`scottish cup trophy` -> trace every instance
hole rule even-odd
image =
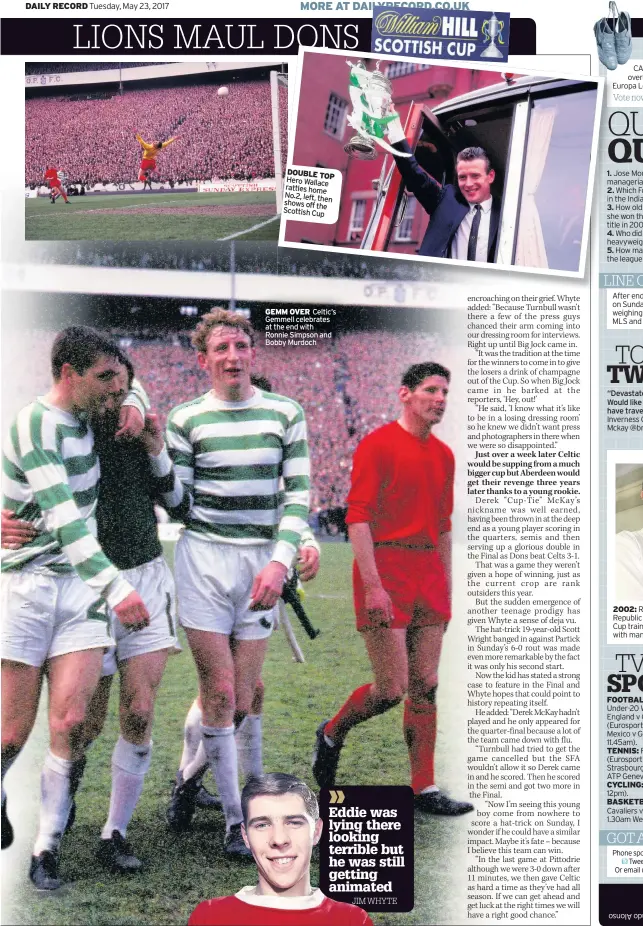
[[[491,18],[483,22],[482,27],[482,32],[485,38],[485,41],[489,41],[489,45],[480,55],[481,58],[503,58],[502,52],[496,45],[496,38],[500,44],[504,44],[502,36],[502,32],[504,25],[504,21],[499,21],[493,12]]]
[[[346,61],[350,68],[349,93],[353,109],[346,122],[357,131],[343,148],[352,157],[364,160],[373,160],[377,155],[377,144],[385,150],[398,156],[409,157],[410,155],[394,150],[384,139],[384,134],[389,123],[398,118],[392,107],[392,87],[390,81],[380,70],[378,60],[375,71],[368,71],[361,61],[355,63]]]

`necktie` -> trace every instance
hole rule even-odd
[[[477,203],[474,208],[475,213],[471,227],[468,243],[467,254],[467,260],[476,260],[476,252],[478,235],[481,217],[481,206]]]

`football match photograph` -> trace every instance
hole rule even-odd
[[[285,63],[232,62],[164,63],[25,64],[25,239],[30,240],[71,240],[244,239],[277,240],[281,177],[287,151],[288,87]]]
[[[320,257],[267,244],[144,245],[81,242],[42,249],[49,291],[39,291],[30,273],[6,295],[2,321],[4,450],[2,519],[3,625],[2,878],[4,917],[16,924],[230,923],[457,924],[467,915],[458,885],[466,877],[468,821],[476,815],[466,776],[465,590],[460,580],[465,557],[462,421],[466,404],[460,313],[449,312],[435,268],[339,254]],[[318,890],[319,791],[344,785],[410,785],[414,820],[415,907],[411,913],[382,913],[349,893],[332,900]],[[292,310],[314,320],[304,332],[315,346],[297,343]],[[279,344],[277,319],[292,335]]]

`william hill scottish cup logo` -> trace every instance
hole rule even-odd
[[[506,61],[508,56],[509,36],[509,14],[477,11],[437,13],[430,9],[413,12],[404,12],[386,7],[375,7],[374,12],[372,38],[372,51],[379,53],[461,60],[486,60]]]

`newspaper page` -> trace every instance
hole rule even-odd
[[[641,443],[641,214],[643,10],[602,2],[564,3],[390,2],[282,0],[275,4],[133,3],[26,3],[10,0],[2,19],[4,111],[2,227],[2,923],[273,924],[613,924],[643,917],[640,744],[643,466]]]

